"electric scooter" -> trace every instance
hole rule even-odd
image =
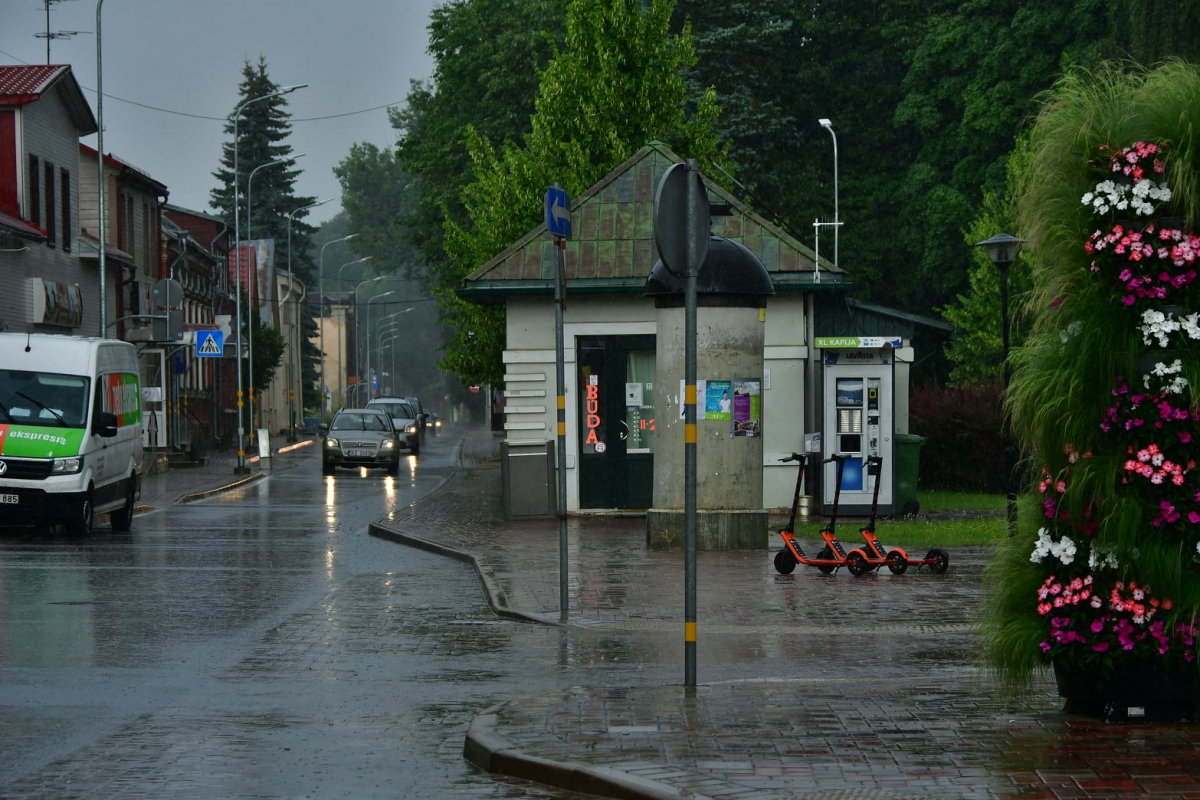
[[[806,470],[807,456],[796,453],[780,460],[784,462],[799,461],[800,465],[790,517],[786,526],[779,532],[785,545],[774,557],[774,566],[780,574],[791,574],[798,563],[813,566],[825,574],[830,574],[840,567],[848,565],[846,552],[843,546],[835,537],[836,522],[844,467],[845,455],[834,454],[822,463],[836,462],[837,467],[834,497],[829,524],[819,532],[825,543],[814,559],[807,556],[794,535],[794,527],[802,484]]]
[[[847,570],[856,577],[885,565],[895,575],[903,575],[909,566],[915,565],[920,566],[928,565],[935,574],[943,574],[948,567],[949,559],[948,553],[942,548],[931,548],[924,559],[911,560],[901,547],[885,548],[875,535],[875,529],[883,459],[878,456],[870,456],[867,465],[868,474],[876,478],[870,517],[866,527],[859,530],[865,542],[865,546],[850,551],[847,555]]]

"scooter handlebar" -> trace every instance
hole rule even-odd
[[[805,455],[793,452],[790,456],[779,459],[779,461],[784,463],[788,462],[797,461],[803,461],[807,458]]]
[[[847,458],[847,456],[840,454],[831,454],[830,458],[826,459],[821,463],[832,463],[836,462],[839,463],[844,462]]]

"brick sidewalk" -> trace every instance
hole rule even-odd
[[[942,576],[911,570],[905,575],[827,576],[800,567],[792,576],[777,575],[771,565],[773,550],[697,554],[698,686],[692,693],[683,684],[683,554],[646,552],[642,517],[574,517],[568,522],[570,626],[617,639],[614,648],[633,658],[678,654],[677,679],[653,677],[624,689],[592,688],[584,671],[576,688],[553,695],[513,699],[477,714],[463,752],[483,768],[568,789],[619,797],[1086,797],[1200,797],[1200,727],[1181,725],[1110,725],[1062,713],[1051,683],[1042,681],[1020,700],[1007,699],[975,666],[973,631],[988,548],[951,548],[950,570]],[[481,429],[463,439],[459,471],[437,492],[396,518],[372,525],[372,534],[473,561],[498,613],[553,624],[559,623],[558,521],[504,521],[497,439]]]

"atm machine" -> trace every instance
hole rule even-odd
[[[846,456],[841,489],[839,515],[865,516],[869,514],[876,480],[881,480],[878,513],[891,516],[894,509],[894,386],[895,350],[901,346],[900,337],[827,337],[817,340],[817,346],[822,348],[823,381],[822,458],[828,459],[834,452]],[[823,463],[821,487],[821,513],[826,516],[831,512],[836,482],[836,463]],[[870,456],[882,456],[882,470],[880,476],[868,475],[867,460]]]

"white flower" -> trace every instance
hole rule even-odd
[[[1141,328],[1144,344],[1148,345],[1152,344],[1152,337],[1156,339],[1160,348],[1168,348],[1169,340],[1169,334],[1181,329],[1180,321],[1160,311],[1149,309],[1143,312]]]
[[[1118,562],[1114,553],[1110,550],[1105,549],[1094,543],[1090,549],[1089,560],[1089,568],[1094,571],[1102,567],[1110,568],[1114,569],[1118,568]]]
[[[1070,538],[1065,536],[1058,542],[1053,541],[1047,529],[1043,527],[1038,530],[1038,539],[1030,559],[1034,563],[1040,563],[1048,555],[1058,558],[1065,566],[1072,563],[1076,553],[1076,546]]]
[[[1181,394],[1188,385],[1187,380],[1181,374],[1183,367],[1180,359],[1175,359],[1170,366],[1162,362],[1157,362],[1151,372],[1143,376],[1144,387],[1149,391],[1152,375],[1165,379],[1173,375],[1169,383],[1162,383],[1160,391],[1176,394]]]

